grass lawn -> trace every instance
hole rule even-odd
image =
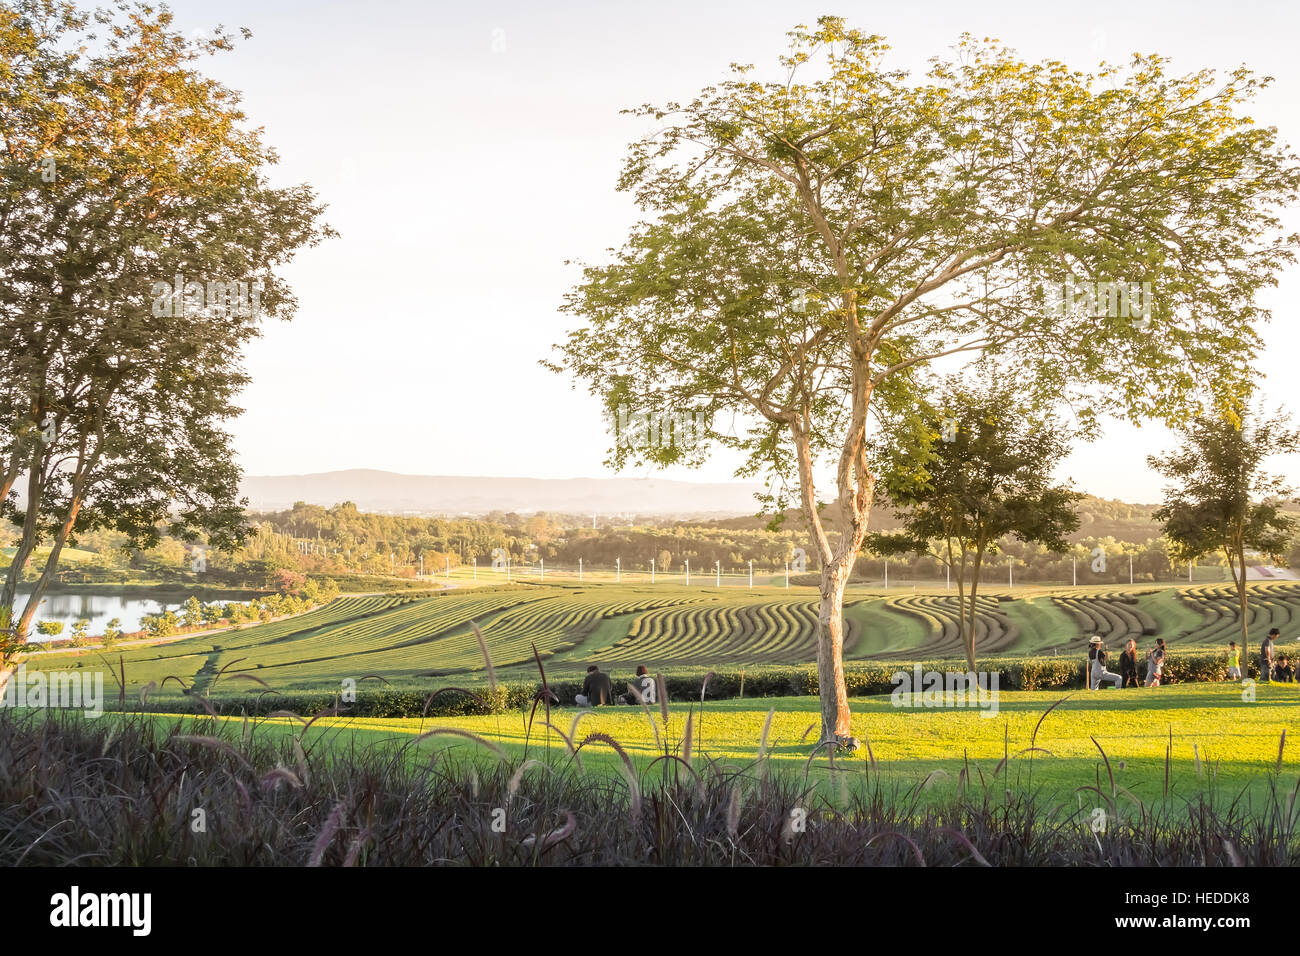
[[[863,786],[871,776],[905,793],[919,787],[921,800],[953,795],[965,768],[977,789],[983,781],[995,797],[1032,789],[1049,795],[1049,803],[1069,813],[1098,804],[1097,794],[1079,789],[1098,786],[1109,795],[1112,785],[1098,745],[1105,750],[1121,804],[1161,802],[1166,794],[1178,804],[1205,794],[1225,803],[1244,795],[1253,808],[1263,808],[1271,784],[1290,795],[1300,774],[1299,685],[1258,685],[1254,702],[1243,701],[1240,684],[1180,684],[1164,688],[1073,693],[1044,718],[1047,709],[1067,696],[1058,692],[1001,692],[997,715],[982,717],[980,709],[895,707],[887,695],[851,699],[854,733],[869,744],[876,764],[870,774],[865,750],[853,759],[836,762],[853,773],[839,774],[832,785],[825,752],[808,761],[817,736],[818,702],[810,697],[727,700],[698,705],[672,704],[666,729],[656,706],[649,721],[641,708],[554,709],[552,722],[567,735],[576,720],[576,741],[596,732],[614,737],[644,772],[663,749],[650,722],[678,755],[690,713],[695,767],[712,759],[733,767],[753,766],[768,711],[774,711],[767,744],[772,769],[808,776],[832,798],[844,786]],[[525,718],[518,713],[494,716],[416,719],[322,718],[305,732],[303,745],[314,758],[354,746],[411,744],[419,733],[452,728],[477,734],[517,761],[524,756]],[[494,761],[490,748],[449,733],[415,743],[411,757],[423,760],[434,748]],[[549,751],[539,710],[527,756],[559,765],[571,760],[559,738],[552,734]],[[580,752],[589,772],[611,772],[621,760],[607,743],[594,740]],[[285,717],[249,721],[248,732],[288,739],[301,725]],[[177,715],[158,715],[159,729],[176,726]],[[239,734],[243,721],[233,717],[229,731]],[[1279,745],[1285,730],[1286,740],[1278,773]]]

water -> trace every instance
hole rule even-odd
[[[69,639],[72,627],[78,620],[87,619],[90,623],[88,634],[92,636],[102,635],[107,623],[114,618],[120,619],[120,628],[125,634],[142,629],[141,619],[146,615],[160,613],[166,610],[180,611],[186,599],[182,597],[170,603],[126,593],[103,593],[60,592],[46,595],[32,620],[29,637],[32,642]],[[36,625],[45,620],[61,621],[64,625],[64,631],[55,637],[37,633]],[[15,604],[15,620],[26,605],[30,591],[19,590]]]

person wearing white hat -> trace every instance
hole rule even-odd
[[[1122,680],[1121,675],[1108,671],[1105,666],[1106,658],[1105,647],[1100,636],[1094,635],[1089,640],[1089,653],[1090,675],[1089,690],[1100,689],[1102,681],[1108,681],[1115,687],[1120,687]]]

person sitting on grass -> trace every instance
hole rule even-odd
[[[1282,656],[1279,661],[1274,670],[1274,679],[1283,682],[1294,682],[1295,678],[1295,672],[1293,668],[1290,664],[1287,656]]]
[[[1123,679],[1122,688],[1139,687],[1137,655],[1137,645],[1135,640],[1130,638],[1120,656],[1120,672]]]
[[[1228,656],[1228,679],[1240,681],[1242,677],[1240,667],[1240,650],[1237,646],[1235,641],[1230,641]]]
[[[1121,683],[1122,679],[1120,675],[1109,671],[1105,668],[1106,656],[1105,646],[1100,636],[1095,635],[1090,638],[1089,658],[1090,664],[1090,689],[1100,689],[1101,683],[1107,681],[1117,688]]]
[[[597,665],[591,665],[587,668],[587,672],[583,685],[582,693],[575,695],[576,704],[583,707],[609,704],[613,698],[611,681],[608,675],[600,671]]]
[[[650,706],[657,702],[656,692],[657,688],[654,678],[649,675],[646,665],[638,665],[636,672],[636,679],[628,685],[629,693],[623,697],[628,704],[634,705],[642,702]]]

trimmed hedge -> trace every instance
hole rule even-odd
[[[342,705],[348,716],[399,718],[501,714],[530,708],[543,690],[540,681],[500,682],[494,691],[480,684],[464,688],[448,687],[436,691],[358,688],[356,701]],[[707,685],[707,700],[817,695],[818,679],[815,665],[784,667],[767,665],[750,669],[729,668],[712,672]],[[1080,655],[982,659],[977,662],[981,672],[999,672],[999,690],[1041,691],[1084,689],[1085,654]],[[280,710],[309,716],[336,705],[335,695],[317,692],[213,698],[209,701],[218,712],[263,716]],[[1219,682],[1227,680],[1227,651],[1180,652],[1173,648],[1165,661],[1166,683]],[[844,665],[849,697],[891,694],[895,688],[892,676],[900,671],[912,672],[917,662],[876,662],[852,661]],[[663,672],[669,700],[681,702],[699,701],[705,670]],[[149,701],[143,709],[156,712],[189,713],[203,710],[195,701],[182,697]],[[564,678],[547,682],[563,706],[570,706],[583,685],[580,679]],[[965,661],[944,660],[920,661],[922,671],[966,672]],[[624,694],[633,673],[609,672],[616,696]],[[1258,678],[1257,656],[1244,654],[1246,677]],[[1300,653],[1300,645],[1279,645],[1277,655],[1295,660]],[[1145,658],[1139,660],[1139,675],[1145,675]]]
[[[519,701],[532,691],[525,685],[518,685],[512,695],[510,686],[500,684],[493,690],[487,687],[452,688],[430,691],[358,688],[355,702],[340,702],[336,694],[306,692],[285,694],[263,692],[246,696],[206,698],[217,713],[263,716],[279,711],[287,711],[303,716],[309,716],[336,706],[347,716],[364,717],[403,718],[426,716],[459,716],[500,714],[519,706]],[[204,713],[204,707],[194,698],[183,696],[149,700],[144,706],[128,708],[163,713]],[[106,702],[106,708],[113,709],[114,702]]]

